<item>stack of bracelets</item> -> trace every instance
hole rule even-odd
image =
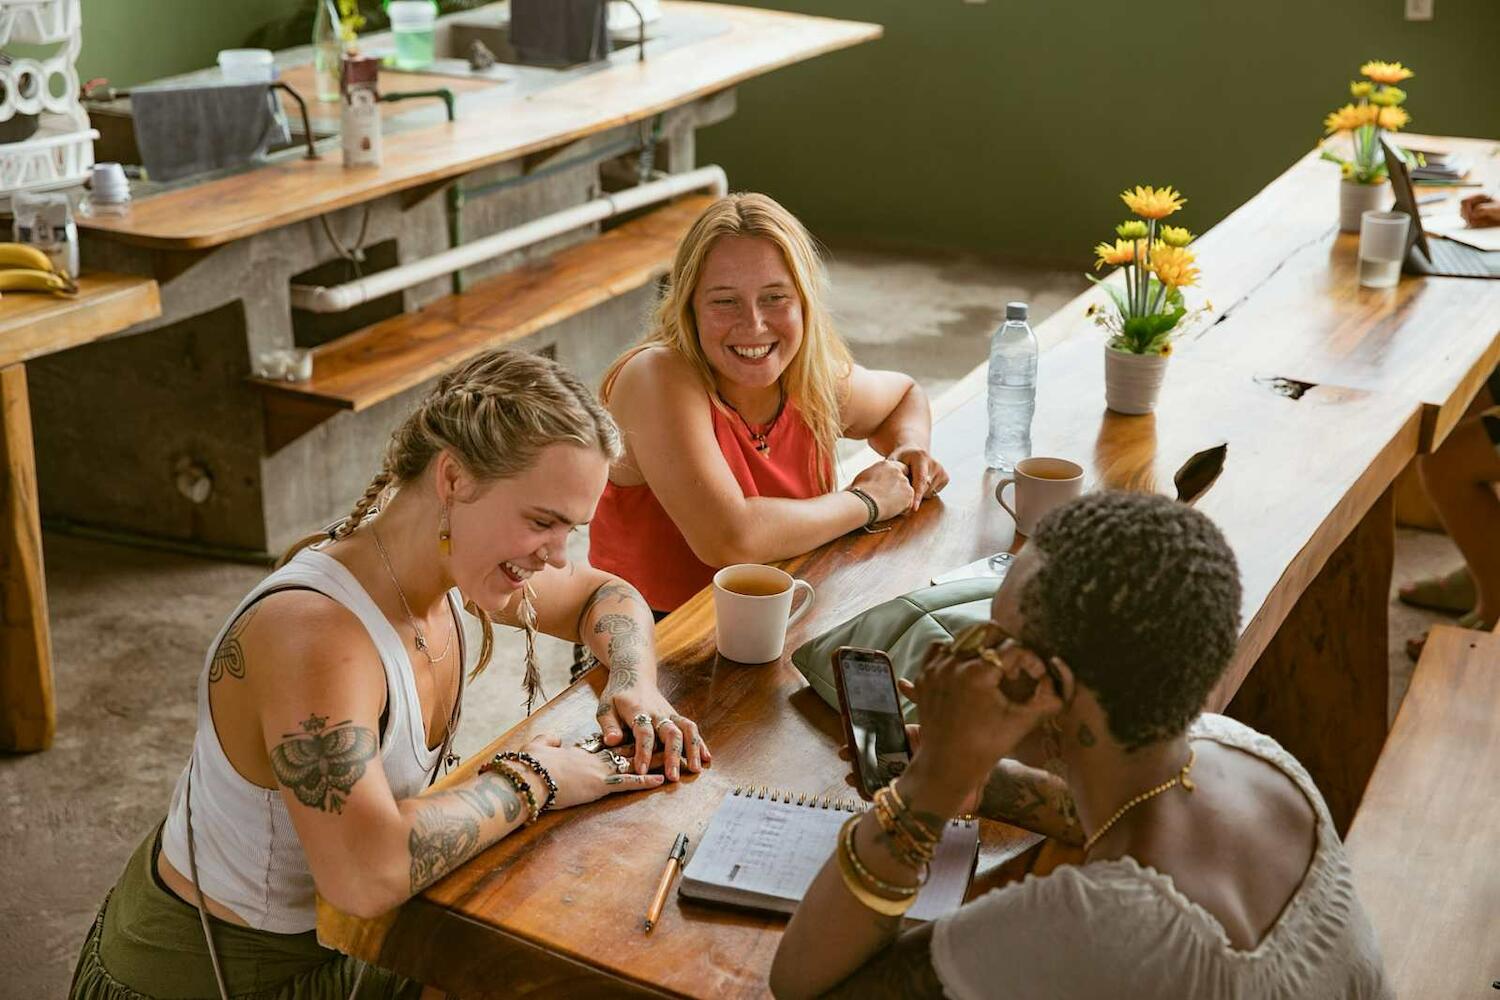
[[[837,854],[840,871],[847,889],[863,905],[884,916],[901,916],[909,909],[927,878],[930,866],[940,835],[913,815],[893,786],[886,786],[875,793],[874,800],[875,814],[896,855],[919,874],[916,886],[900,886],[882,880],[869,871],[859,859],[855,847],[855,829],[861,817],[857,815],[851,817],[842,828]]]
[[[552,805],[557,795],[557,785],[548,772],[533,755],[526,752],[506,751],[495,754],[493,758],[479,767],[478,774],[495,773],[504,778],[527,803],[529,815],[528,823],[534,823],[544,811]],[[546,798],[539,804],[529,782],[525,780],[520,770],[512,762],[524,764],[533,770],[541,779],[547,790]]]

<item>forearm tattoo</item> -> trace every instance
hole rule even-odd
[[[581,609],[574,629],[581,638],[585,635],[585,626],[589,613],[602,602],[613,599],[636,604],[649,612],[649,606],[637,589],[620,580],[612,580],[598,587],[588,598]]]
[[[326,812],[339,813],[352,788],[365,773],[367,762],[375,756],[378,746],[373,730],[355,725],[349,720],[328,727],[326,716],[313,715],[301,724],[302,732],[285,734],[282,742],[271,750],[271,763],[276,777],[303,805]]]
[[[942,984],[933,966],[931,952],[931,936],[933,924],[929,923],[899,936],[893,942],[845,980],[822,996],[844,1000],[907,1000],[929,998],[936,1000],[944,996]]]
[[[233,622],[212,657],[209,668],[209,683],[217,683],[226,673],[237,679],[242,679],[245,675],[245,657],[241,642],[241,638],[249,623],[259,609],[259,604],[252,604],[238,619]]]
[[[481,775],[472,786],[430,797],[429,802],[414,818],[408,841],[410,860],[410,887],[414,894],[455,868],[487,845],[482,834],[481,821],[501,814],[508,824],[520,817],[522,807],[519,797],[508,781],[491,775]]]
[[[1004,759],[991,773],[983,791],[978,811],[984,817],[1001,821],[1070,843],[1082,844],[1083,837],[1072,796],[1065,783],[1054,775]]]
[[[647,650],[647,640],[641,623],[627,614],[610,613],[601,616],[592,627],[595,635],[608,635],[607,662],[609,677],[601,694],[597,714],[601,715],[610,710],[613,699],[619,692],[635,686],[639,679],[639,668]]]

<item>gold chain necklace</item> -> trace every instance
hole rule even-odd
[[[442,653],[435,657],[428,651],[428,643],[416,620],[386,552],[377,530],[372,523],[371,532],[381,559],[396,589],[406,617],[415,635],[415,648],[424,655],[430,665],[434,665],[445,660],[451,651],[453,640],[453,632],[450,625],[448,640]]]
[[[1175,777],[1151,789],[1136,796],[1121,806],[1107,822],[1086,839],[1083,850],[1086,855],[1102,836],[1131,809],[1159,795],[1180,784],[1187,792],[1192,792],[1195,786],[1189,775],[1195,760],[1195,750],[1190,746],[1187,762]]]

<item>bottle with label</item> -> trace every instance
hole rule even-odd
[[[312,41],[314,53],[315,87],[317,100],[321,102],[332,102],[340,100],[340,84],[343,58],[345,50],[342,21],[335,0],[317,0]]]
[[[992,336],[988,372],[988,405],[989,425],[985,451],[986,465],[992,469],[1012,471],[1016,462],[1031,455],[1031,424],[1035,408],[1036,377],[1039,349],[1036,337],[1028,323],[1028,305],[1023,302],[1007,303],[1004,323]]]
[[[382,153],[382,123],[380,113],[378,88],[380,59],[372,56],[352,55],[345,57],[343,65],[343,102],[341,110],[341,141],[344,166],[349,167],[379,166]]]

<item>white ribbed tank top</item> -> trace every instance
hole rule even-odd
[[[279,933],[301,933],[315,928],[314,881],[279,788],[267,790],[247,780],[236,771],[221,748],[209,706],[209,664],[230,626],[259,598],[272,591],[290,588],[312,589],[341,604],[361,621],[377,649],[386,676],[386,725],[380,739],[380,756],[387,781],[396,800],[412,797],[429,784],[438,769],[441,747],[430,751],[410,658],[396,630],[345,565],[328,555],[308,547],[250,591],[227,620],[209,647],[198,684],[196,733],[190,761],[176,784],[162,835],[162,850],[176,871],[190,876],[184,793],[191,768],[193,834],[201,892],[232,910],[253,928]],[[462,630],[455,621],[459,637],[460,670],[463,662]],[[449,594],[456,618],[457,604]]]

